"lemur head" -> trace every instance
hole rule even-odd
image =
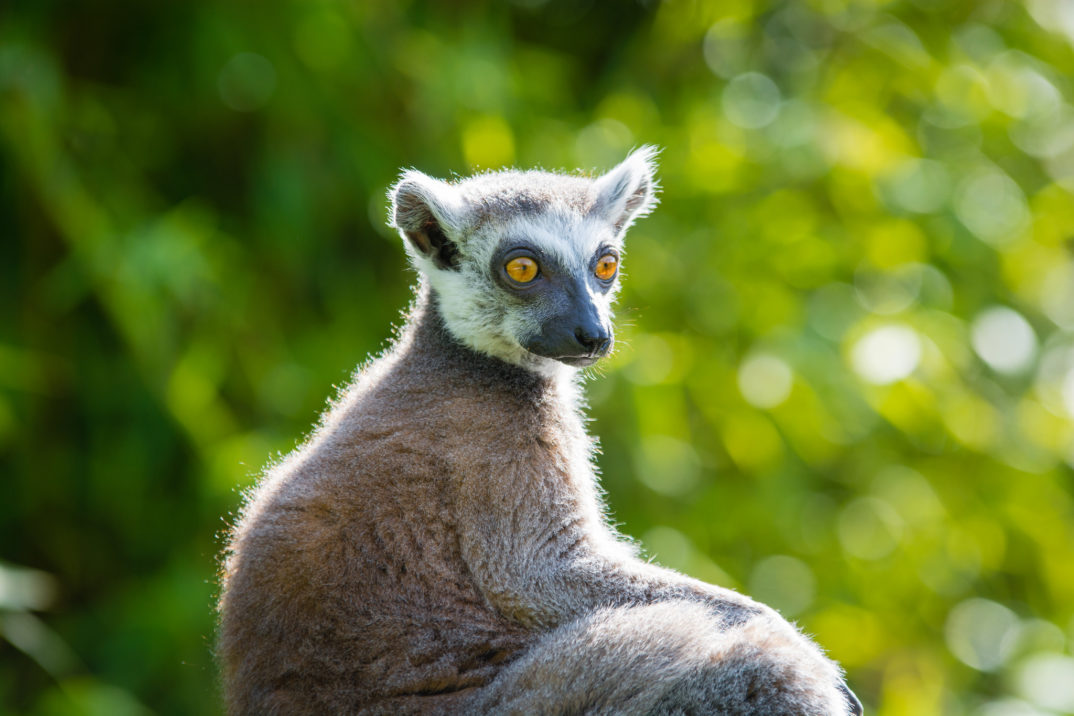
[[[551,373],[557,365],[588,366],[610,351],[614,340],[610,308],[618,288],[618,276],[624,233],[635,219],[650,212],[655,205],[655,148],[646,146],[631,153],[622,163],[598,178],[554,174],[540,171],[505,171],[482,174],[449,184],[414,170],[406,171],[391,191],[393,225],[400,231],[413,264],[427,279],[435,293],[448,330],[463,343],[476,350],[543,373]]]

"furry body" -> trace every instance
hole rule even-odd
[[[390,351],[365,369],[324,418],[313,438],[267,475],[250,499],[234,532],[225,568],[219,646],[229,711],[234,714],[471,713],[581,713],[846,714],[851,712],[838,668],[775,612],[747,598],[641,561],[603,519],[573,370],[490,355],[459,335],[440,294],[443,280],[424,282],[402,333]],[[506,211],[518,216],[518,201]]]

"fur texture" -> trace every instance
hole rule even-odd
[[[840,715],[859,712],[837,666],[774,611],[745,597],[640,560],[603,517],[592,459],[592,441],[584,430],[574,370],[553,358],[531,354],[523,347],[533,334],[567,314],[568,297],[609,319],[614,289],[590,277],[593,255],[621,248],[623,231],[654,205],[653,150],[645,148],[599,179],[531,172],[500,172],[449,184],[407,171],[393,190],[393,218],[423,279],[404,328],[391,350],[361,371],[306,444],[270,470],[250,496],[233,532],[224,567],[218,648],[230,714],[546,713]],[[587,289],[527,294],[496,279],[498,252],[520,241],[547,263],[549,287],[565,275]]]

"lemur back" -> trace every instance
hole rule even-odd
[[[842,714],[861,712],[835,665],[777,614],[745,597],[642,561],[603,519],[593,466],[591,440],[584,430],[575,368],[591,364],[612,349],[611,312],[624,231],[654,205],[653,151],[645,147],[599,179],[531,172],[500,172],[449,184],[409,171],[392,190],[393,219],[422,278],[406,324],[391,349],[363,369],[325,416],[309,441],[268,472],[248,499],[232,535],[224,566],[218,646],[230,714],[352,713],[611,713]]]

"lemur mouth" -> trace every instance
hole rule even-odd
[[[586,367],[595,364],[604,354],[590,354],[592,355],[572,356],[560,356],[555,359],[571,367]]]
[[[557,357],[556,361],[563,363],[576,368],[583,368],[586,366],[592,365],[598,361],[599,357],[595,355],[565,355]]]
[[[569,366],[577,368],[583,368],[593,365],[606,355],[606,352],[599,352],[587,354],[571,355],[560,355],[548,354],[531,349],[527,349],[531,355],[538,356],[542,358],[554,360]]]

